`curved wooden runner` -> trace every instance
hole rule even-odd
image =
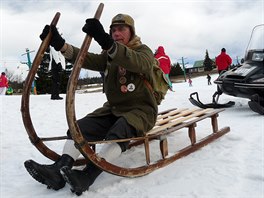
[[[35,77],[35,75],[44,55],[44,54],[48,47],[52,36],[51,31],[50,31],[47,36],[42,42],[35,57],[30,70],[29,71],[27,78],[26,78],[21,101],[21,110],[23,122],[27,132],[29,136],[29,138],[32,143],[42,154],[50,159],[54,160],[58,159],[59,155],[55,152],[48,148],[43,142],[37,135],[32,122],[29,109],[29,101],[31,90],[31,86]],[[52,25],[56,26],[58,21],[60,17],[60,13],[58,12],[57,12],[54,17],[51,23],[51,25]]]
[[[84,144],[85,147],[89,149],[89,150],[91,154],[92,150],[84,139],[81,133],[78,125],[76,121],[75,108],[75,92],[77,85],[78,79],[83,63],[85,57],[90,46],[92,39],[93,38],[88,35],[86,35],[79,52],[76,58],[71,74],[70,78],[68,82],[66,98],[66,109],[67,121],[69,126],[69,130],[74,141],[75,141],[75,145],[79,148],[80,152],[88,159],[90,159],[90,156],[87,156],[87,152],[86,152],[82,149]],[[99,20],[101,16],[104,7],[104,3],[100,3],[96,11],[94,18],[98,19]]]

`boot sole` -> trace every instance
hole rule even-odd
[[[42,176],[44,175],[38,173],[32,165],[32,160],[27,160],[29,161],[24,162],[24,165],[29,174],[37,181],[42,184],[47,185],[47,188],[50,189],[56,190],[56,191],[64,187],[65,185],[66,184],[62,185],[59,186],[50,180],[49,180]]]

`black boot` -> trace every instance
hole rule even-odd
[[[95,179],[103,172],[99,168],[92,164],[88,164],[84,170],[72,170],[68,167],[65,167],[61,168],[61,173],[64,179],[71,187],[71,191],[77,195],[80,196],[82,193],[83,192],[88,190],[90,186],[94,183]]]
[[[51,100],[62,100],[63,98],[58,95],[52,95],[51,98]]]
[[[74,160],[69,155],[63,154],[60,159],[55,162],[54,164],[50,165],[42,165],[32,160],[28,160],[24,162],[24,165],[27,170],[32,177],[39,182],[45,185],[49,188],[56,190],[58,190],[64,187],[66,182],[65,181],[60,173],[60,168],[64,167],[64,166],[69,168],[69,169],[73,166]]]

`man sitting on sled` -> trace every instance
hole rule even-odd
[[[82,31],[94,38],[104,51],[101,54],[87,53],[84,61],[83,68],[101,72],[104,72],[104,90],[108,101],[101,107],[78,121],[78,124],[82,134],[87,141],[109,140],[118,139],[129,138],[137,136],[142,136],[144,132],[149,131],[155,125],[158,110],[156,98],[150,90],[145,84],[142,76],[151,83],[154,80],[152,74],[152,68],[155,61],[152,51],[149,47],[141,43],[140,39],[135,33],[134,21],[129,15],[123,14],[118,14],[112,20],[110,27],[110,34],[106,33],[102,25],[98,20],[93,18],[87,19]],[[58,190],[64,187],[66,182],[70,185],[72,191],[79,195],[88,190],[98,176],[102,171],[90,162],[86,166],[83,170],[76,170],[72,169],[74,161],[79,157],[80,153],[75,146],[69,131],[67,133],[69,138],[65,144],[60,159],[50,165],[43,165],[31,160],[27,160],[24,164],[27,170],[32,177],[39,182],[53,189]],[[65,41],[58,32],[55,26],[46,25],[40,37],[43,41],[51,28],[52,36],[50,43],[57,51],[61,51],[67,60],[74,63],[78,53],[79,49],[65,42]],[[104,144],[102,148],[98,154],[107,161],[112,162],[123,152],[128,148],[129,142]]]

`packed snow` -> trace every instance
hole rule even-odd
[[[191,198],[264,198],[264,120],[262,116],[250,110],[247,104],[247,99],[231,97],[223,94],[220,98],[220,103],[235,101],[235,106],[220,113],[218,118],[219,128],[229,126],[231,131],[210,144],[195,152],[145,176],[136,178],[128,178],[116,176],[105,172],[100,175],[88,191],[84,192],[81,197],[102,198],[111,197],[164,198],[174,197]],[[1,122],[1,151],[0,198],[24,198],[35,197],[39,198],[54,197],[59,198],[78,197],[70,191],[69,185],[58,191],[48,189],[43,185],[35,181],[27,172],[24,167],[24,161],[31,159],[44,164],[49,164],[53,162],[45,157],[31,144],[23,124],[20,110],[21,104],[21,95],[0,96]],[[50,100],[50,95],[30,95],[30,112],[34,127],[39,137],[51,137],[64,135],[68,127],[65,112],[65,95],[61,94],[64,100]],[[200,99],[205,102],[210,102],[213,94],[216,89],[216,85],[207,85],[206,76],[193,78],[193,86],[189,87],[188,82],[174,83],[173,85],[175,92],[169,92],[159,108],[160,111],[172,108],[195,108],[188,100],[190,93],[197,91],[200,95]],[[75,106],[77,120],[103,104],[107,100],[102,92],[94,93],[83,93],[77,92],[75,96]],[[145,163],[144,151],[143,146],[137,146],[123,153],[116,163],[126,166]],[[170,153],[189,143],[186,128],[168,136]],[[197,131],[198,137],[205,135],[211,130],[210,122],[198,122]],[[64,140],[47,143],[54,151],[61,153]],[[151,159],[159,158],[158,142],[152,141],[151,146]],[[218,76],[213,74],[212,81]]]

